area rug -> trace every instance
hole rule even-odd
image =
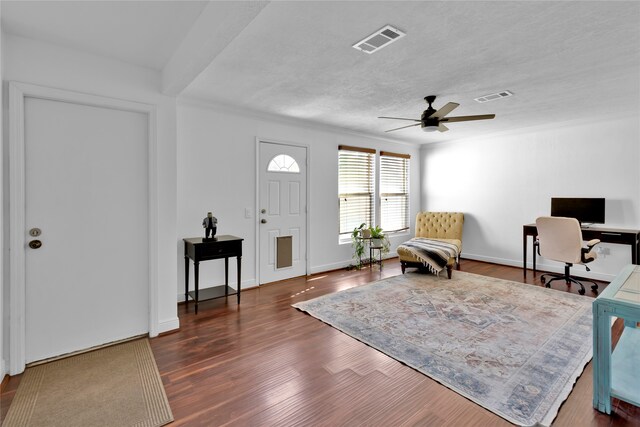
[[[21,380],[2,427],[27,426],[31,427],[48,426],[82,427],[113,426],[131,426],[142,427],[161,426],[171,422],[173,418],[148,340],[141,339],[112,346],[28,368]]]
[[[292,305],[417,370],[516,425],[550,425],[592,355],[592,319],[590,298],[519,283],[456,271],[452,280],[416,273],[397,276]]]

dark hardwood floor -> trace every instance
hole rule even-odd
[[[184,303],[179,306],[181,330],[150,340],[175,419],[174,425],[199,426],[239,425],[264,426],[308,425],[313,426],[361,425],[382,426],[413,425],[427,426],[512,425],[497,416],[425,376],[310,316],[291,307],[292,303],[330,293],[401,273],[398,259],[385,260],[384,270],[364,268],[360,271],[341,270],[283,281],[243,292],[240,308],[233,298],[201,302],[199,315],[193,315],[193,303],[187,314]],[[615,401],[613,414],[609,417],[592,409],[592,372],[590,363],[561,409],[553,426],[640,426],[640,408]],[[538,279],[529,272],[525,281],[521,269],[467,260],[463,260],[461,270],[541,286]],[[20,375],[7,380],[0,396],[3,419],[20,380]],[[554,289],[578,293],[574,285],[569,289],[563,284],[554,284]],[[618,321],[614,327],[616,337],[620,334],[621,326]],[[587,286],[587,297],[594,295]]]

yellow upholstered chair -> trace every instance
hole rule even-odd
[[[415,230],[415,238],[425,238],[454,245],[457,249],[458,255],[455,257],[450,257],[446,266],[448,278],[451,278],[452,267],[455,263],[459,270],[459,255],[462,250],[462,239],[464,218],[464,214],[459,212],[419,212],[416,217]],[[401,245],[397,250],[401,263],[402,272],[404,275],[406,267],[423,267],[424,263],[419,260],[414,254]],[[410,243],[417,239],[412,239],[406,243]]]

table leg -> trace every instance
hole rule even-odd
[[[237,301],[238,305],[240,304],[241,284],[241,256],[237,256]]]
[[[199,292],[199,262],[194,261],[194,270],[195,292],[195,314],[199,313],[198,312]]]
[[[640,241],[636,241],[636,244],[631,245],[632,257],[632,264],[636,265],[640,264],[640,260],[638,260],[638,254],[640,250]],[[637,235],[636,238],[637,240]]]
[[[527,235],[525,231],[523,229],[523,273],[524,277],[526,277],[527,271]]]
[[[369,248],[370,255],[369,258],[369,264],[371,270],[372,266],[372,265],[374,261],[373,258],[373,250],[371,246]]]
[[[607,414],[611,414],[611,397],[610,393],[611,369],[611,325],[610,316],[605,312],[603,307],[593,307],[594,314],[593,321],[593,407],[599,411]]]
[[[537,253],[537,249],[536,242],[537,236],[532,236],[532,248],[533,268],[533,272],[535,278],[536,270]]]
[[[185,302],[187,310],[188,310],[188,303],[189,299],[188,292],[189,284],[188,286],[189,280],[189,260],[188,256],[185,256]]]
[[[228,288],[229,290],[228,281],[228,257],[225,257],[224,262],[225,260],[225,297],[229,296],[228,295]]]

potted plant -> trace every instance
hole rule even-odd
[[[381,247],[382,254],[388,254],[390,250],[390,243],[388,237],[384,233],[384,232],[380,226],[369,227],[371,238],[371,245],[374,247]]]
[[[364,236],[364,231],[369,231],[369,229],[365,227],[366,223],[362,223],[359,227],[354,228],[351,234],[352,246],[354,249],[354,253],[353,257],[355,261],[355,268],[360,270],[362,262],[362,257],[364,253],[365,249]]]

